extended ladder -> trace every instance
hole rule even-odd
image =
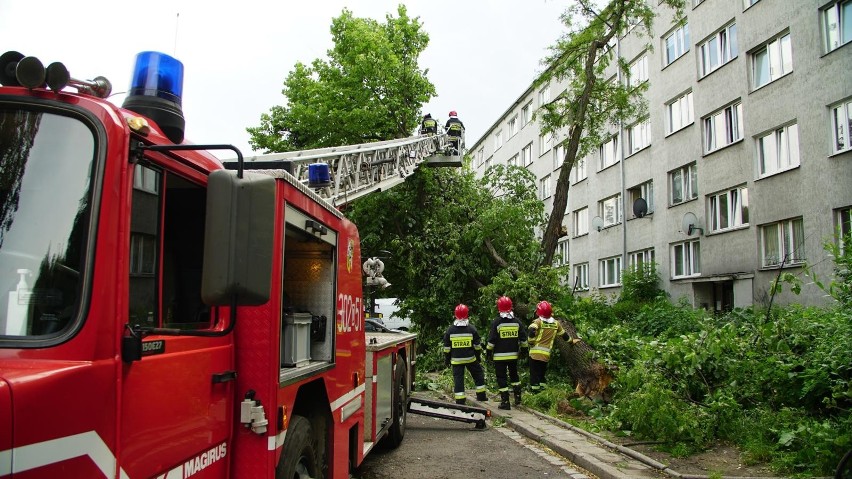
[[[334,206],[338,207],[370,193],[388,189],[404,181],[421,164],[428,166],[462,166],[461,158],[457,152],[450,150],[447,134],[420,135],[399,139],[361,144],[260,155],[246,158],[244,167],[248,170],[259,169],[281,169],[287,171],[301,183]],[[309,172],[311,165],[324,163],[328,165],[328,182],[322,185],[312,184]]]

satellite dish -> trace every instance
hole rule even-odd
[[[685,233],[690,237],[696,229],[703,232],[703,228],[698,227],[696,226],[698,219],[695,214],[691,212],[686,212],[682,220],[681,231]]]
[[[647,213],[648,209],[646,200],[640,197],[635,200],[633,204],[633,212],[635,217],[640,218],[644,217]]]
[[[604,222],[602,218],[598,216],[596,216],[592,219],[591,223],[592,227],[596,229],[599,233],[601,229],[602,229]]]

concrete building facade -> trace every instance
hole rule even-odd
[[[609,140],[574,166],[564,224],[569,233],[559,241],[557,261],[567,267],[566,283],[581,293],[618,294],[624,268],[653,261],[671,298],[687,298],[694,306],[716,311],[769,302],[771,282],[783,271],[803,277],[806,284],[798,297],[786,291],[775,297],[775,303],[826,304],[826,295],[802,274],[806,263],[823,281],[832,275],[833,263],[823,248],[826,241],[836,241],[836,232],[850,233],[852,196],[852,0],[687,0],[685,23],[674,24],[674,11],[659,5],[651,38],[630,33],[620,39],[614,51],[630,65],[629,73],[617,76],[621,82],[647,82],[648,117],[631,124],[611,126]],[[537,178],[540,197],[550,212],[564,149],[565,135],[543,136],[533,112],[566,89],[565,82],[527,89],[468,151],[478,174],[495,164],[514,164],[528,168]]]

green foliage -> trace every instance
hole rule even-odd
[[[261,116],[261,126],[248,128],[251,147],[268,152],[276,152],[362,143],[409,136],[419,124],[421,106],[436,94],[435,86],[426,78],[427,72],[419,68],[418,59],[430,40],[418,18],[410,18],[404,5],[399,5],[396,18],[387,14],[384,24],[368,18],[355,18],[347,8],[332,21],[331,32],[334,44],[326,59],[315,59],[309,66],[299,62],[287,76],[282,92],[286,100],[284,106],[275,106]]]
[[[651,264],[629,268],[622,273],[622,287],[619,298],[619,302],[645,303],[654,301],[658,299],[667,297],[666,293],[660,286],[660,277],[658,272],[656,263],[649,263]]]

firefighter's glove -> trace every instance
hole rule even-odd
[[[445,364],[448,368],[451,364],[451,357],[449,354],[445,354]]]
[[[528,329],[528,337],[530,340],[534,339],[537,333],[537,329],[533,328],[529,328],[531,329]]]
[[[486,350],[486,360],[489,362],[493,361],[493,350]]]

